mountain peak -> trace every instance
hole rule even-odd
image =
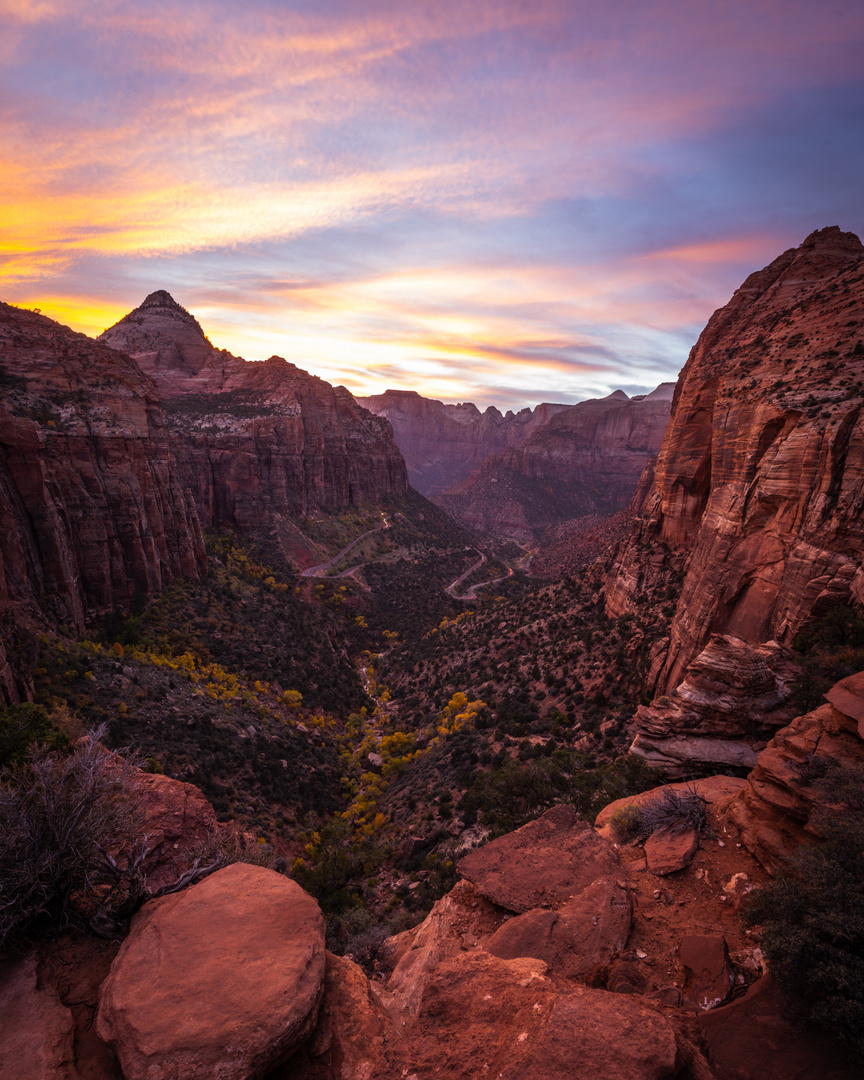
[[[148,373],[153,374],[158,370],[174,369],[190,374],[196,374],[212,355],[214,348],[194,316],[184,308],[165,290],[160,289],[148,294],[142,303],[99,336],[99,340],[134,357]]]
[[[142,303],[137,310],[139,310],[150,307],[165,307],[174,308],[184,312],[184,310],[166,290],[160,289],[149,294]]]

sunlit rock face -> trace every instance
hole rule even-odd
[[[547,529],[573,519],[606,517],[625,507],[633,496],[644,469],[658,456],[670,412],[673,384],[663,384],[647,396],[631,399],[620,390],[605,398],[586,400],[556,413],[519,445],[487,459],[471,476],[434,500],[472,529],[525,542],[537,538]]]
[[[205,527],[253,528],[272,514],[305,515],[319,508],[340,508],[408,489],[405,465],[387,422],[359,407],[345,387],[334,387],[275,355],[263,363],[249,362],[213,347],[194,318],[163,291],[157,291],[98,339],[130,354],[158,384],[163,400],[172,449]]]
[[[547,403],[504,414],[491,405],[482,413],[473,403],[447,404],[421,396],[418,392],[388,389],[383,394],[357,398],[358,402],[374,414],[384,417],[391,423],[397,444],[405,458],[411,484],[424,495],[433,496],[461,482],[489,456],[519,445],[557,413],[567,409],[567,405]]]
[[[787,646],[803,622],[835,601],[864,600],[864,418],[864,248],[856,236],[833,227],[816,232],[745,281],[725,307],[714,313],[691,353],[676,387],[671,417],[657,465],[653,490],[607,581],[607,611],[614,616],[636,610],[645,595],[683,566],[683,583],[669,638],[655,652],[649,689],[661,695],[675,689],[712,634],[731,635],[753,646],[773,640]]]
[[[128,357],[33,312],[0,304],[0,382],[3,388],[0,410],[0,612],[3,628],[0,661],[0,700],[15,701],[28,694],[26,627],[46,619],[80,633],[88,618],[130,603],[135,596],[151,596],[178,577],[196,578],[205,565],[199,520],[171,453],[156,384]]]

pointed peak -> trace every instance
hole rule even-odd
[[[159,289],[149,294],[140,305],[139,310],[144,308],[153,307],[166,307],[184,310],[181,307],[166,290]]]

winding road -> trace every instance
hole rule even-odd
[[[391,527],[390,521],[385,515],[382,523],[363,533],[357,537],[326,562],[305,569],[301,573],[301,578],[318,577],[348,577],[367,564],[360,563],[348,568],[340,573],[331,575],[330,570],[356,545],[365,538],[375,532],[387,529]]]

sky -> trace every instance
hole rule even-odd
[[[634,395],[676,377],[706,320],[747,276],[817,229],[831,224],[864,235],[864,5],[860,0],[482,0],[243,0],[0,0],[0,300],[40,310],[79,331],[96,335],[161,287],[195,315],[214,344],[254,361],[276,354],[359,395],[411,388],[430,397],[509,408],[604,395],[619,387]]]

